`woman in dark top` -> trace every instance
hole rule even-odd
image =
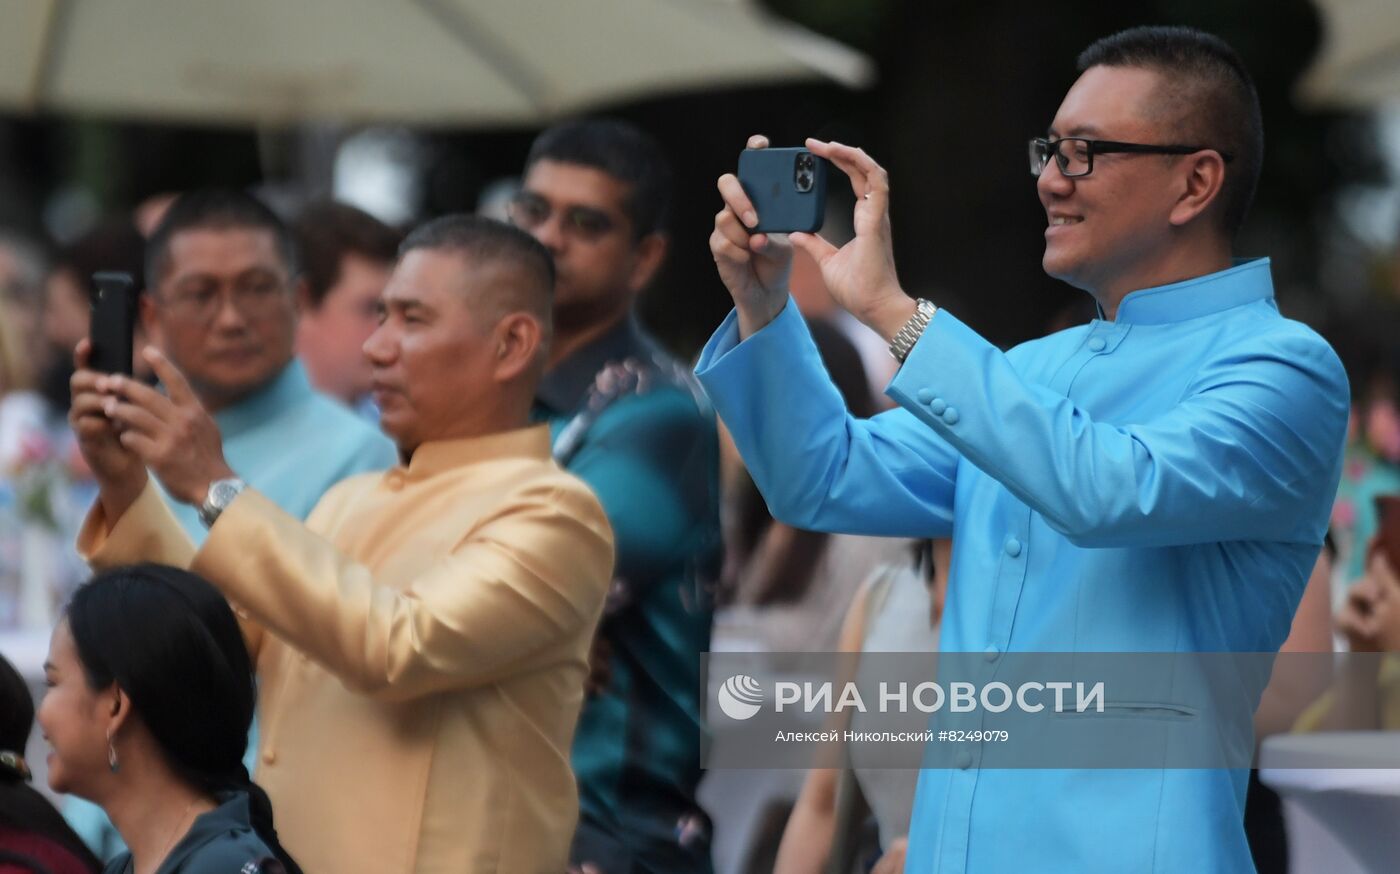
[[[50,787],[89,799],[103,808],[131,850],[108,863],[106,874],[252,874],[257,871],[300,871],[278,843],[267,796],[250,779],[241,762],[256,699],[252,667],[234,614],[217,590],[193,574],[170,567],[143,565],[106,571],[78,590],[53,633],[45,674],[49,689],[37,718],[52,751],[48,757]]]
[[[27,685],[10,663],[0,656],[0,872],[23,871],[43,871],[52,874],[93,874],[100,866],[97,860],[47,800],[28,784],[30,776],[24,753],[34,718],[34,706]]]

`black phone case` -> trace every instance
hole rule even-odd
[[[804,192],[798,189],[796,182],[796,163],[798,156],[812,153],[802,148],[771,148],[767,149],[745,149],[739,156],[737,175],[757,214],[758,224],[750,233],[784,233],[798,231],[812,233],[820,229],[824,217],[828,170],[828,161],[816,157],[812,189]]]
[[[89,361],[89,368],[99,372],[131,375],[133,371],[133,341],[136,313],[136,291],[134,282],[130,274],[114,272],[98,272],[93,275],[90,296],[90,337],[92,345]]]

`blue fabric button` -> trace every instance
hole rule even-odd
[[[941,399],[942,398],[934,398],[928,402],[930,409],[934,415],[942,415],[947,408],[946,402]]]
[[[960,415],[956,408],[952,407],[948,407],[942,414],[942,418],[946,425],[956,425],[960,419]]]
[[[1012,557],[1018,557],[1022,550],[1022,544],[1016,537],[1009,537],[1004,544],[1004,549],[1007,554]]]
[[[1094,352],[1099,352],[1104,350],[1106,346],[1106,341],[1101,337],[1095,336],[1088,341],[1088,348]]]
[[[999,655],[999,649],[994,645],[989,645],[984,651],[985,658],[989,662],[995,662]]]
[[[933,393],[930,389],[924,388],[918,390],[916,394],[917,401],[922,404],[928,404],[935,398]]]
[[[961,751],[956,758],[956,764],[959,769],[964,770],[968,769],[972,763],[972,754],[966,751]]]

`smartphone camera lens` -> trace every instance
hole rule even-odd
[[[799,192],[804,193],[811,191],[814,183],[815,158],[810,153],[802,152],[797,155],[795,162],[795,186]]]

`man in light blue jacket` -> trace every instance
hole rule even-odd
[[[1331,348],[1308,328],[1281,317],[1274,303],[1268,260],[1234,261],[1231,244],[1252,199],[1262,156],[1262,126],[1254,85],[1233,50],[1214,37],[1184,28],[1138,28],[1101,40],[1083,52],[1076,80],[1045,136],[1030,143],[1031,168],[1047,218],[1044,270],[1095,296],[1098,319],[1002,353],[947,311],[906,297],[893,270],[886,172],[861,150],[810,140],[807,146],[849,175],[857,196],[854,240],[838,249],[813,234],[789,238],[815,259],[838,302],[885,337],[902,366],[887,391],[901,408],[865,422],[848,417],[785,290],[792,251],[780,240],[749,232],[757,217],[734,176],[726,175],[711,248],[737,307],[703,352],[697,371],[777,517],[800,528],[955,539],[941,647],[946,652],[981,652],[992,665],[1007,652],[1275,652],[1282,643],[1319,550],[1337,483],[1348,410],[1346,378]],[[1022,871],[1126,872],[1253,871],[1242,823],[1247,771],[1206,769],[982,770],[973,751],[920,777],[905,870],[911,874]],[[1234,702],[1246,721],[1257,703],[1264,676]]]

